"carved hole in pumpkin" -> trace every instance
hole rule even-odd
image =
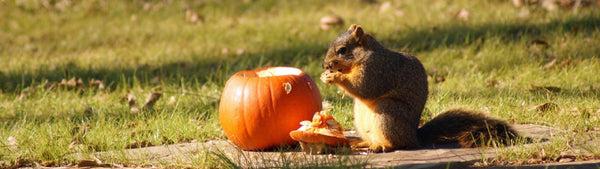
[[[271,68],[264,70],[256,72],[256,75],[259,77],[281,76],[290,75],[299,75],[303,72],[300,69],[288,67],[278,67],[274,68]]]

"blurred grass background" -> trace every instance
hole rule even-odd
[[[351,100],[335,87],[318,82],[322,60],[330,42],[351,24],[360,25],[388,48],[414,54],[424,63],[430,77],[430,95],[422,120],[427,121],[441,111],[455,107],[463,107],[480,110],[513,123],[531,123],[556,127],[569,132],[558,135],[553,143],[528,150],[513,150],[504,156],[510,160],[531,158],[540,148],[552,153],[545,156],[558,156],[562,150],[570,149],[574,140],[599,130],[600,60],[600,12],[598,2],[586,0],[574,7],[560,3],[568,0],[552,1],[550,5],[541,1],[523,0],[523,4],[515,5],[513,1],[498,0],[470,1],[465,0],[435,1],[404,0],[375,2],[354,0],[340,1],[196,0],[175,1],[45,0],[0,0],[0,133],[0,167],[39,164],[46,166],[63,166],[78,162],[70,154],[124,149],[138,146],[159,145],[224,138],[217,117],[218,103],[223,86],[229,76],[238,71],[269,66],[290,66],[302,68],[316,80],[324,100],[334,106],[330,111],[347,129],[352,129]],[[152,110],[133,114],[122,98],[129,93],[137,97],[140,103],[151,91],[164,94]],[[328,15],[342,16],[345,23],[330,30],[319,30],[319,18]],[[133,166],[141,165],[122,159],[101,159],[105,161]],[[549,104],[554,109],[538,110],[541,104]],[[82,80],[71,87],[67,81],[74,78]]]

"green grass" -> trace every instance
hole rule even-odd
[[[552,126],[569,132],[557,135],[554,143],[525,150],[512,150],[503,156],[507,159],[527,159],[529,154],[543,149],[552,156],[558,156],[561,150],[570,149],[574,140],[587,137],[585,133],[597,131],[600,124],[600,57],[600,7],[594,6],[571,10],[548,11],[534,6],[515,7],[508,1],[491,0],[485,1],[394,1],[392,10],[380,12],[381,3],[372,4],[355,1],[254,1],[247,3],[236,1],[104,1],[95,0],[73,1],[65,5],[57,1],[10,1],[0,1],[0,118],[0,167],[36,163],[61,166],[78,162],[70,154],[123,149],[129,145],[144,141],[157,145],[225,138],[221,131],[217,116],[220,94],[228,77],[238,71],[268,66],[292,66],[301,68],[315,79],[322,72],[321,63],[329,43],[350,24],[359,24],[387,47],[415,54],[421,60],[431,77],[444,77],[445,81],[438,83],[430,82],[430,95],[423,118],[425,122],[441,111],[455,107],[478,109],[513,123],[531,123]],[[351,98],[342,96],[337,87],[317,83],[324,99],[335,107],[330,111],[346,128],[352,129]],[[131,92],[142,102],[149,93],[156,91],[164,93],[153,110],[132,114],[121,98]],[[50,83],[81,77],[86,87],[91,79],[100,80],[107,86],[103,89],[91,87],[83,91],[61,87],[48,87]],[[318,30],[319,18],[330,14],[342,16],[346,21],[344,26],[328,31]],[[202,23],[190,23],[185,20],[186,8],[196,11],[204,17]],[[548,102],[556,103],[560,109],[543,112],[536,111],[531,107]],[[469,12],[468,20],[457,19],[456,15],[462,8]],[[124,159],[102,159],[133,166],[144,165],[128,162]],[[549,86],[561,88],[557,93],[535,88]],[[69,146],[75,138],[80,138],[78,146]],[[537,40],[546,42],[549,46],[531,43]],[[554,66],[544,66],[556,59]],[[600,157],[599,151],[590,151]],[[518,16],[526,10],[528,15]]]

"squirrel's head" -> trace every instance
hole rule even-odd
[[[350,71],[351,66],[362,60],[368,50],[369,40],[368,34],[367,36],[361,27],[353,24],[349,27],[347,31],[339,35],[330,45],[328,50],[323,64],[323,68],[327,70],[334,71],[338,71],[344,73]]]

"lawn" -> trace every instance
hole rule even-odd
[[[386,2],[355,1],[277,1],[255,0],[155,1],[55,0],[0,0],[0,110],[0,168],[39,164],[45,166],[63,166],[78,163],[72,153],[91,154],[99,151],[120,150],[136,147],[224,139],[217,115],[221,93],[228,77],[238,71],[270,66],[289,66],[301,68],[316,80],[324,101],[333,105],[329,112],[348,129],[353,129],[352,100],[336,87],[323,84],[317,78],[322,71],[321,64],[330,42],[351,24],[360,25],[388,48],[414,54],[422,61],[430,77],[430,94],[422,120],[427,121],[444,110],[457,107],[480,110],[490,115],[515,123],[546,125],[564,130],[546,144],[523,150],[502,151],[498,161],[509,161],[522,165],[532,158],[550,161],[581,145],[578,141],[600,131],[600,2],[583,0],[578,7],[544,5],[532,2],[517,6],[506,0],[454,1],[410,0]],[[152,108],[131,111],[127,96],[134,97],[141,106],[150,93],[160,93],[161,97]],[[343,25],[330,30],[319,30],[320,17],[337,14],[345,20]],[[585,149],[575,155],[582,159],[600,158],[600,150]],[[144,165],[117,158],[100,160],[130,166]],[[186,167],[213,167],[218,164],[200,164]],[[159,167],[181,167],[175,163]],[[538,105],[550,105],[548,110]]]

